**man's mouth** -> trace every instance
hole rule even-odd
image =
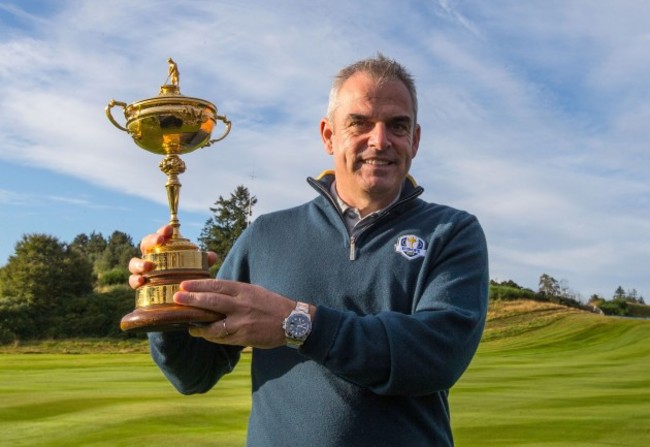
[[[392,164],[392,162],[387,160],[379,159],[366,159],[361,161],[363,162],[361,163],[377,166],[385,166],[391,164]]]

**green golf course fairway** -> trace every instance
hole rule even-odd
[[[175,391],[146,354],[0,354],[0,446],[50,447],[133,446],[183,447],[188,446],[243,446],[246,424],[250,405],[250,355],[245,355],[234,373],[220,383],[209,393],[204,395],[182,396]]]
[[[601,316],[549,304],[529,302],[495,303],[483,341],[471,366],[451,392],[452,422],[457,446],[508,446],[581,447],[594,446],[641,447],[650,445],[650,320],[627,319]]]
[[[650,446],[650,321],[605,317],[549,304],[516,301],[491,303],[488,327],[475,360],[450,395],[452,421],[457,447],[490,446],[599,446]],[[56,343],[41,348],[0,350],[0,445],[4,447],[25,446],[158,446],[240,446],[244,444],[246,423],[250,404],[250,354],[244,354],[236,370],[205,395],[183,396],[174,391],[145,352],[106,352],[105,347],[58,348]]]

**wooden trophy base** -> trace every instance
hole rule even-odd
[[[211,323],[218,320],[223,319],[223,315],[197,308],[172,304],[155,304],[150,306],[137,308],[132,312],[124,316],[120,323],[120,327],[123,331],[134,332],[164,332],[185,330],[192,326]]]
[[[144,274],[146,281],[144,285],[135,290],[135,310],[123,317],[120,323],[120,327],[123,331],[138,332],[162,332],[183,330],[193,326],[214,322],[225,318],[222,314],[199,308],[179,305],[174,302],[173,297],[180,288],[180,282],[187,280],[197,280],[210,278],[206,253],[199,251],[195,246],[185,239],[179,238],[172,238],[165,246],[158,247],[157,251],[144,255],[143,259],[149,260],[155,264],[155,268],[151,271]]]

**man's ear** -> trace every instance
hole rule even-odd
[[[333,147],[332,143],[333,129],[332,123],[326,118],[322,118],[320,124],[320,132],[322,141],[326,152],[331,155],[333,154]]]
[[[417,124],[414,132],[412,146],[412,158],[416,158],[415,157],[419,148],[419,146],[421,135],[421,128],[419,124]]]

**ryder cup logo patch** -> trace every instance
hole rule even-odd
[[[425,241],[418,237],[414,235],[404,235],[399,237],[395,246],[395,250],[406,258],[410,260],[415,259],[419,257],[424,257],[426,253],[426,246]]]

